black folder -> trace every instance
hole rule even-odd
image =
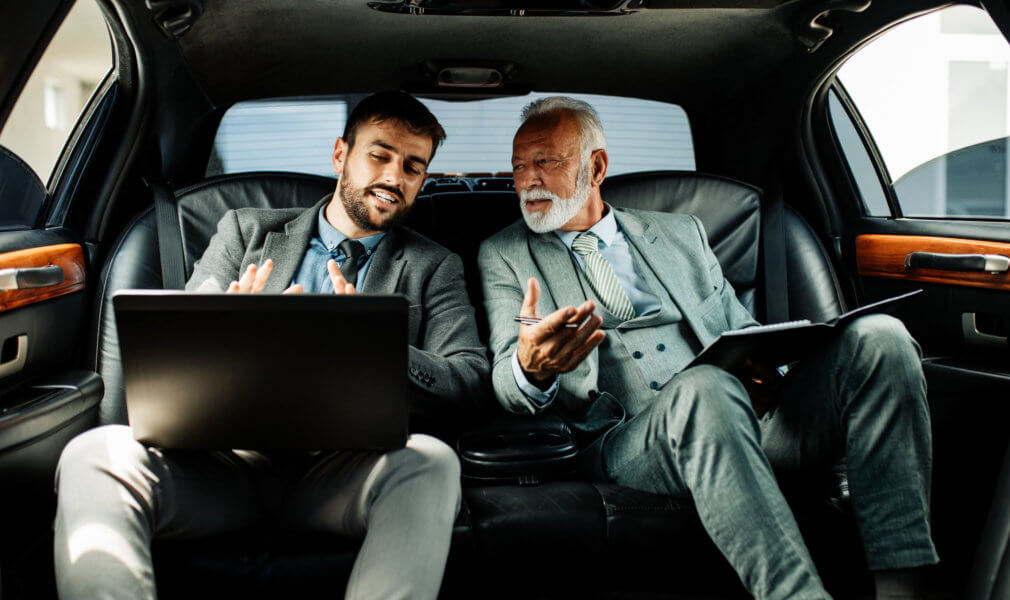
[[[841,327],[861,316],[890,309],[892,305],[921,293],[921,289],[865,305],[845,313],[827,322],[813,323],[807,319],[727,331],[705,348],[686,368],[706,364],[717,366],[729,371],[733,371],[745,365],[748,360],[774,367],[780,367],[798,361],[814,347],[828,338]]]

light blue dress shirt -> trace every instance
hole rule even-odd
[[[319,211],[317,222],[317,231],[310,241],[306,252],[291,284],[302,284],[305,293],[333,293],[333,286],[325,265],[329,259],[333,258],[340,267],[347,257],[338,245],[348,237],[333,227],[325,218],[325,204]],[[366,252],[359,260],[356,288],[358,292],[362,292],[365,275],[372,259],[375,249],[386,233],[381,233],[357,239],[365,248]]]
[[[612,208],[608,206],[605,216],[588,230],[599,238],[600,253],[610,264],[633,306],[637,316],[645,316],[661,310],[661,303],[651,290],[636,266],[631,249],[617,221]],[[530,400],[541,405],[545,404],[553,398],[559,386],[557,377],[547,390],[542,390],[527,379],[519,363],[517,353],[512,356],[512,369],[517,385]],[[555,233],[565,245],[583,272],[585,267],[580,256],[573,251],[572,244],[577,236],[583,232],[555,230]]]

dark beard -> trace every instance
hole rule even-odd
[[[380,224],[371,220],[368,204],[365,197],[365,190],[361,188],[351,188],[351,182],[345,177],[341,177],[339,181],[340,196],[345,211],[352,221],[360,228],[367,231],[386,231],[403,221],[407,212],[406,208],[396,210]],[[402,193],[398,193],[400,202],[404,202]]]

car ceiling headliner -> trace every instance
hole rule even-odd
[[[186,61],[215,104],[222,105],[253,98],[359,92],[411,87],[411,82],[422,82],[422,61],[507,61],[517,64],[514,84],[542,91],[561,91],[632,96],[692,104],[713,96],[724,98],[736,95],[777,68],[789,55],[803,51],[787,23],[794,2],[775,8],[724,8],[649,10],[619,16],[597,17],[494,17],[406,15],[385,13],[368,8],[365,0],[236,0],[205,3],[205,12],[179,43]],[[747,4],[730,0],[727,5]],[[751,5],[769,4],[755,0]]]

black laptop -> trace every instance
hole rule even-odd
[[[115,294],[113,301],[120,343],[128,418],[137,440],[162,448],[245,449],[390,449],[404,446],[407,435],[407,360],[408,302],[401,296],[308,294],[197,294],[174,291],[128,290]]]

